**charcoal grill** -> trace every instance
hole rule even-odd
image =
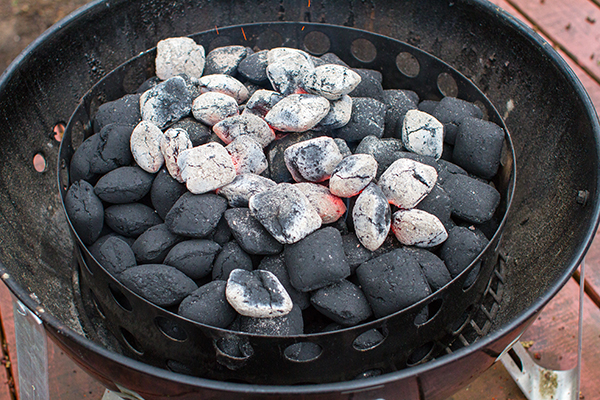
[[[250,398],[326,398],[330,397],[373,398],[442,398],[459,389],[490,365],[571,275],[591,242],[598,220],[598,121],[588,96],[565,63],[535,34],[489,4],[476,1],[443,2],[392,1],[356,2],[259,2],[145,2],[141,4],[96,1],[48,31],[12,64],[0,81],[2,155],[0,205],[2,212],[2,277],[17,297],[41,318],[49,335],[80,365],[110,388],[126,387],[146,398],[232,398],[244,395]],[[288,21],[305,22],[307,33],[327,31],[328,27],[309,24],[311,20],[322,24],[349,25],[405,41],[441,58],[471,79],[503,115],[512,136],[519,173],[512,206],[501,241],[493,242],[498,261],[490,271],[483,303],[455,322],[451,342],[435,342],[442,349],[434,360],[416,358],[415,365],[399,371],[363,372],[363,379],[328,383],[271,384],[267,381],[250,384],[239,378],[227,381],[194,377],[157,368],[122,354],[110,335],[94,334],[107,328],[85,312],[85,303],[102,303],[101,299],[88,299],[90,291],[80,291],[77,249],[69,237],[68,228],[55,187],[55,171],[61,169],[53,127],[68,120],[85,93],[118,65],[153,47],[160,38],[214,30],[209,48],[238,41],[221,27],[256,22]],[[381,50],[372,38],[357,43],[352,55],[367,68]],[[301,44],[289,42],[295,37],[270,29],[256,37],[258,47]],[[131,91],[138,83],[138,77],[151,73],[143,63],[122,71],[120,90]],[[461,90],[461,78],[448,79],[433,79],[449,95]],[[90,97],[85,110],[91,110],[118,94],[99,84],[105,97]],[[46,159],[47,168],[41,172],[34,170],[32,160],[37,153]],[[76,145],[89,127],[83,123],[71,132]],[[312,52],[319,53],[324,39],[315,40]],[[128,339],[134,353],[136,342]],[[330,366],[344,371],[339,363]]]

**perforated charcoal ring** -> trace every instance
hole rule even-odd
[[[502,263],[499,255],[501,234],[515,183],[514,156],[511,140],[507,132],[500,169],[493,183],[501,194],[501,202],[494,217],[500,226],[482,253],[465,271],[444,287],[411,307],[372,322],[332,332],[283,337],[252,335],[207,326],[184,318],[150,303],[123,286],[102,268],[83,245],[70,225],[78,243],[79,279],[83,301],[79,304],[90,319],[101,318],[123,348],[124,354],[149,364],[177,372],[218,380],[265,384],[286,384],[336,382],[388,373],[430,360],[454,347],[460,347],[486,334],[486,324],[479,328],[473,317],[480,309],[489,318],[492,311],[485,308],[486,299],[497,303],[502,290]],[[227,27],[196,34],[190,36],[209,51],[222,45],[237,44],[264,49],[281,46],[301,48],[317,56],[332,51],[352,67],[376,69],[383,72],[383,88],[409,89],[418,92],[420,99],[440,100],[446,94],[479,104],[486,117],[508,131],[498,113],[482,92],[470,81],[444,62],[408,44],[383,36],[355,29],[321,24],[287,23],[269,23]],[[59,155],[59,187],[63,200],[69,185],[69,163],[74,151],[83,140],[92,134],[91,121],[99,105],[135,91],[142,82],[154,75],[155,49],[151,49],[130,60],[99,81],[84,97],[67,125]],[[361,335],[373,329],[379,330],[384,339],[365,348],[358,345]],[[242,343],[243,356],[232,356],[222,351],[222,341],[233,339]],[[298,346],[311,346],[313,358],[308,360],[294,359]],[[429,319],[423,323],[415,323],[417,316],[424,308],[428,308]],[[471,274],[478,274],[474,283],[467,287],[465,283]],[[465,327],[475,328],[467,335]]]

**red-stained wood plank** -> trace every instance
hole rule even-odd
[[[17,357],[15,345],[15,335],[13,313],[12,298],[9,290],[4,283],[0,282],[0,307],[2,328],[4,335],[5,345],[4,353],[4,357],[9,364],[4,363],[3,368],[5,371],[0,372],[0,400],[17,398],[18,390],[18,374]]]
[[[553,369],[570,369],[576,365],[577,336],[577,329],[579,305],[579,285],[572,279],[565,286],[550,302],[520,340],[530,345],[528,352],[535,358],[537,363],[546,368]],[[582,370],[581,393],[585,399],[598,399],[600,395],[600,381],[597,376],[600,369],[600,310],[587,296],[584,300]],[[484,399],[511,400],[525,400],[526,398],[520,391],[501,364],[496,364],[468,386],[447,400],[479,400]]]

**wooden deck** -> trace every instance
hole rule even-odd
[[[566,60],[584,85],[597,109],[600,109],[600,0],[493,0],[491,1],[531,27],[546,39]],[[567,369],[575,366],[576,352],[576,333],[578,316],[579,288],[578,281],[573,277],[551,302],[521,339],[529,347],[528,351],[542,366],[553,369]],[[600,234],[593,244],[586,259],[586,296],[584,300],[584,340],[582,372],[581,399],[592,400],[600,399],[600,304]],[[52,399],[101,399],[105,390],[68,359],[56,346],[49,342],[50,395]],[[464,389],[447,400],[522,400],[526,399],[503,366],[499,362]],[[5,368],[6,376],[0,371],[0,400],[16,399],[16,358],[14,330],[12,316],[13,312],[10,294],[4,285],[0,284],[0,307],[2,326],[1,338],[5,355],[1,361]]]

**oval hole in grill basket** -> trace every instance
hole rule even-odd
[[[438,75],[437,81],[437,85],[439,90],[441,94],[447,97],[457,97],[458,93],[458,87],[455,79],[448,73],[443,72]]]
[[[300,342],[291,345],[287,347],[284,351],[284,356],[289,360],[295,362],[307,362],[315,360],[321,356],[323,350],[321,346],[315,343],[309,342]]]
[[[235,370],[243,366],[254,353],[254,351],[247,338],[240,336],[229,336],[225,337],[221,337],[214,342],[217,352],[217,362],[227,368]]]
[[[318,31],[313,31],[304,36],[304,45],[307,51],[315,55],[321,55],[326,53],[329,51],[331,44],[329,37],[325,33]]]
[[[352,42],[351,47],[351,51],[353,56],[358,60],[365,63],[369,63],[376,59],[377,54],[377,50],[375,46],[372,42],[366,39],[362,38],[358,38]]]
[[[178,361],[170,359],[166,361],[166,368],[172,372],[184,374],[189,375],[193,375],[193,371],[188,367],[184,364]]]
[[[143,355],[144,351],[141,345],[133,335],[129,331],[122,327],[119,327],[122,337],[129,348],[137,354],[139,355]]]
[[[442,298],[438,298],[423,307],[423,308],[416,317],[414,322],[416,326],[421,326],[427,323],[433,319],[437,315],[441,309],[443,302]]]
[[[32,163],[34,168],[38,173],[42,173],[46,171],[47,167],[47,164],[45,156],[41,153],[37,153],[33,156]]]
[[[397,55],[396,60],[396,65],[399,71],[403,74],[408,77],[414,78],[419,75],[420,69],[420,65],[417,59],[411,54],[407,52],[402,52]]]
[[[470,321],[470,317],[473,310],[475,306],[474,305],[470,305],[457,320],[455,320],[452,324],[450,328],[453,335],[455,335],[461,332],[464,328],[466,324]]]
[[[258,35],[256,42],[256,46],[260,49],[271,49],[277,47],[283,46],[283,38],[280,33],[270,29],[267,29]]]
[[[364,332],[355,338],[352,344],[353,348],[359,351],[365,351],[373,349],[383,343],[387,335],[380,329],[374,328]]]
[[[122,291],[113,284],[109,284],[110,293],[112,294],[113,298],[118,305],[123,309],[130,312],[134,309],[133,308],[127,297],[124,295]]]
[[[103,309],[92,290],[90,290],[89,293],[90,298],[92,303],[102,319],[106,319],[106,317]]]
[[[432,352],[434,347],[434,342],[429,342],[424,344],[412,352],[409,357],[407,361],[407,366],[413,366],[424,362]]]
[[[481,262],[480,260],[473,268],[469,273],[463,284],[463,291],[468,291],[476,282],[481,269]]]
[[[187,340],[188,336],[187,332],[176,322],[168,318],[161,316],[157,316],[154,320],[155,324],[160,331],[166,336],[170,339],[181,342]]]

